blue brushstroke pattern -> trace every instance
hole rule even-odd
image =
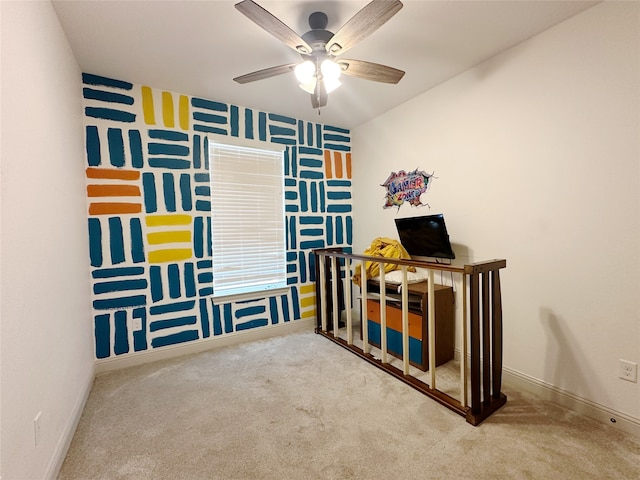
[[[127,320],[127,315],[126,311],[117,311],[114,315],[114,324],[115,328],[114,343],[114,353],[117,355],[128,353],[129,349]]]
[[[228,108],[227,104],[199,98],[193,97],[191,101],[192,106],[198,108],[202,108],[215,111],[227,112]]]
[[[155,348],[186,342],[197,340],[199,338],[199,334],[197,330],[189,330],[178,333],[161,337],[154,338],[151,343],[152,347]]]
[[[108,268],[92,271],[92,277],[96,279],[99,278],[112,278],[124,276],[135,276],[144,274],[145,270],[144,267],[119,267],[115,268]]]
[[[150,166],[156,168],[179,169],[186,169],[190,168],[190,164],[189,160],[169,158],[150,158],[148,162]]]
[[[133,84],[123,81],[100,76],[87,73],[82,73],[82,77],[83,83],[91,85],[105,86],[127,90],[131,90],[133,88]]]
[[[184,142],[188,141],[188,134],[171,130],[155,129],[150,129],[148,132],[150,138],[154,139],[158,139],[170,141],[180,141]]]
[[[87,160],[88,166],[92,167],[99,166],[101,163],[100,140],[97,126],[86,126],[86,144]]]
[[[109,150],[110,164],[116,167],[123,167],[125,164],[125,155],[124,142],[121,129],[117,128],[109,128],[107,132]]]
[[[155,305],[150,307],[149,310],[150,315],[158,315],[162,314],[179,312],[184,311],[190,311],[195,307],[195,303],[194,299],[189,301],[177,302],[161,305]]]
[[[135,122],[136,115],[131,113],[119,110],[107,108],[89,107],[85,107],[85,115],[89,117],[107,120],[118,121],[120,122],[131,123]]]
[[[102,241],[102,232],[100,220],[95,218],[89,218],[88,221],[89,245],[90,262],[92,267],[99,267],[103,264]]]
[[[146,172],[142,174],[143,195],[146,213],[153,213],[157,211],[157,198],[154,173]]]
[[[135,168],[141,168],[144,166],[142,142],[140,132],[137,130],[129,130],[129,144],[131,153],[132,165]]]
[[[95,342],[96,356],[98,359],[107,358],[110,356],[110,314],[101,314],[94,317],[94,330]]]
[[[205,338],[211,337],[210,336],[209,313],[207,307],[208,303],[208,299],[200,299],[199,302],[200,321],[202,332],[202,337]]]
[[[85,87],[83,90],[83,98],[88,99],[102,101],[110,103],[117,103],[129,105],[133,105],[134,101],[134,98],[128,95],[121,94],[112,92],[103,91]]]
[[[163,173],[163,190],[165,207],[168,212],[176,212],[176,198],[175,189],[174,178],[173,174],[169,173]]]
[[[108,219],[109,231],[111,260],[112,264],[117,264],[125,262],[124,241],[122,223],[120,217],[111,217]]]

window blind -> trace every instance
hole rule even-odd
[[[283,152],[214,143],[210,145],[213,275],[214,296],[230,295],[286,287],[286,252],[284,198],[284,169]]]

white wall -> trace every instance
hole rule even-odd
[[[608,2],[598,5],[501,54],[353,131],[354,185],[354,252],[361,251],[378,235],[397,237],[392,218],[443,212],[453,241],[465,262],[506,257],[508,266],[503,272],[506,368],[531,380],[640,421],[640,384],[618,379],[618,358],[640,363],[640,73],[640,2]],[[382,210],[384,190],[380,185],[392,171],[419,168],[436,175],[431,190],[423,198],[432,209],[403,206],[398,210]]]
[[[88,255],[82,131],[81,74],[50,3],[46,2],[1,2],[2,62],[1,269],[0,283],[2,291],[1,318],[1,475],[3,480],[48,478],[55,474],[93,378],[93,351],[87,259]],[[42,411],[40,444],[34,447],[34,417]]]

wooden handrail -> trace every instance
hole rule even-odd
[[[499,270],[507,267],[505,259],[496,259],[457,266],[416,260],[396,259],[374,256],[346,253],[340,248],[314,249],[316,268],[316,310],[318,317],[316,332],[335,342],[464,417],[473,425],[478,425],[506,403],[507,398],[501,391],[503,343],[502,324],[503,326],[501,291]],[[369,353],[368,344],[360,348],[352,343],[352,332],[348,331],[348,342],[338,336],[339,322],[339,311],[336,307],[342,299],[335,298],[338,291],[337,281],[342,285],[342,272],[326,274],[326,269],[333,266],[341,270],[340,263],[338,259],[347,259],[349,264],[354,260],[384,264],[428,268],[433,279],[433,270],[457,273],[462,276],[462,286],[468,286],[469,309],[467,306],[467,291],[463,294],[463,342],[461,367],[462,398],[458,400],[435,388],[435,370],[433,358],[433,348],[430,349],[431,386],[408,373],[376,358]],[[466,345],[470,347],[470,405],[467,405],[467,392]],[[347,283],[346,289],[351,289],[350,271],[345,276]],[[429,327],[433,329],[433,310],[429,316]],[[347,303],[349,330],[351,322],[350,307]],[[405,310],[406,295],[402,294],[403,310]],[[435,335],[429,335],[430,342],[435,342]],[[408,357],[408,348],[404,348],[404,355]],[[428,301],[431,305],[435,299],[431,297]],[[408,334],[403,332],[404,343]],[[381,291],[383,297],[387,294]],[[332,313],[332,319],[327,318]]]

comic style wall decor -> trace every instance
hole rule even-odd
[[[408,202],[411,206],[423,206],[429,204],[423,204],[420,196],[428,191],[432,178],[437,178],[430,174],[416,169],[409,172],[402,170],[398,172],[392,172],[382,185],[386,190],[385,202],[382,208],[400,207],[404,202]]]
[[[86,161],[88,232],[96,358],[105,359],[187,342],[201,341],[250,329],[262,328],[315,316],[314,260],[312,249],[338,245],[350,253],[352,242],[351,166],[350,131],[213,100],[180,94],[86,73],[82,75]],[[212,303],[211,203],[208,137],[209,133],[285,146],[285,197],[288,293],[238,302]]]

